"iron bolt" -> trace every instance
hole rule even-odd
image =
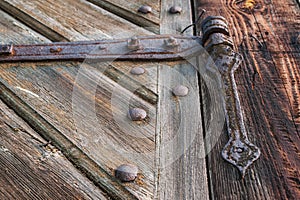
[[[173,14],[181,13],[182,12],[182,8],[178,6],[172,6],[169,10],[170,13]]]
[[[138,167],[134,165],[130,164],[121,164],[115,171],[115,175],[119,180],[123,182],[127,182],[134,181],[136,179],[138,171]]]
[[[174,37],[170,36],[169,38],[165,40],[165,45],[168,47],[172,47],[173,48],[179,46],[178,42],[177,41]]]
[[[130,73],[134,75],[140,75],[145,73],[145,69],[141,67],[135,67],[131,69]]]
[[[140,108],[133,108],[131,109],[130,109],[128,113],[128,117],[133,121],[139,121],[144,120],[147,116],[147,115],[146,111]]]
[[[151,13],[152,12],[152,8],[150,6],[144,5],[142,6],[138,9],[138,12],[140,12],[144,14]]]
[[[0,55],[5,54],[3,55],[8,54],[6,55],[11,54],[13,53],[13,45],[11,44],[9,45],[0,45]]]
[[[138,50],[142,48],[142,46],[140,44],[140,40],[135,36],[133,37],[132,38],[128,40],[128,44],[127,45],[128,49],[133,50]]]
[[[181,85],[179,85],[177,86],[172,89],[172,93],[176,96],[185,96],[187,95],[189,91],[188,87]]]

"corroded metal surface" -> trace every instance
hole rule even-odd
[[[97,59],[98,61],[117,60],[161,60],[165,61],[170,60],[180,60],[187,57],[199,54],[199,37],[186,37],[177,35],[169,36],[171,35],[157,36],[138,37],[134,37],[129,40],[125,39],[81,42],[56,43],[46,44],[20,45],[14,45],[10,54],[7,49],[8,45],[4,45],[6,51],[0,52],[0,62],[28,61],[63,60],[72,60]]]
[[[220,73],[224,87],[224,94],[226,117],[227,129],[229,136],[229,140],[223,149],[222,154],[223,158],[238,168],[243,178],[247,169],[253,162],[259,158],[260,154],[260,150],[253,144],[249,141],[243,118],[237,87],[234,76],[234,71],[238,68],[242,61],[242,57],[233,51],[233,47],[231,39],[228,35],[228,29],[226,20],[218,16],[213,17],[209,17],[202,23],[202,27],[204,35],[203,38],[207,38],[204,42],[204,46],[214,59]],[[220,30],[224,25],[224,30]]]

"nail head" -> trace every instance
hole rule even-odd
[[[173,14],[181,13],[182,12],[182,8],[178,6],[172,6],[169,10],[170,13]]]
[[[144,14],[151,13],[152,12],[152,8],[150,6],[144,5],[142,6],[138,9],[138,12],[140,12]]]
[[[172,89],[172,93],[176,96],[186,96],[188,94],[189,90],[186,86],[180,85],[177,86]]]
[[[145,73],[145,69],[141,67],[135,67],[131,69],[130,73],[134,75],[140,75]]]
[[[133,108],[131,109],[130,109],[128,113],[128,117],[133,121],[139,121],[144,120],[147,116],[147,115],[146,111],[140,108]]]
[[[115,171],[115,177],[119,179],[119,180],[123,182],[127,182],[134,181],[136,179],[138,171],[138,167],[134,165],[130,164],[121,164]]]

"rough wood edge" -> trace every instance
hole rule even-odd
[[[137,199],[137,197],[132,194],[113,177],[106,172],[100,165],[95,162],[60,132],[41,116],[37,112],[24,102],[2,83],[0,81],[0,99],[4,102],[22,118],[26,122],[46,140],[49,141],[61,151],[72,164],[89,178],[92,182],[103,190],[110,197],[114,199]]]

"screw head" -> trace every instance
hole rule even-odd
[[[150,13],[152,12],[152,8],[150,6],[145,5],[141,6],[138,10],[138,12],[145,14]]]
[[[121,164],[115,171],[115,177],[119,179],[119,180],[123,182],[127,182],[134,181],[136,179],[138,171],[138,167],[134,165],[130,164]]]
[[[182,8],[178,6],[172,6],[169,10],[170,13],[173,14],[177,14],[182,12]]]
[[[135,67],[131,69],[130,73],[134,75],[140,75],[145,73],[145,69],[141,67]]]
[[[129,119],[131,119],[133,121],[139,121],[144,120],[147,116],[147,115],[146,111],[140,108],[133,108],[129,110],[128,115]]]
[[[185,96],[187,95],[189,91],[188,87],[181,85],[179,85],[177,86],[172,89],[172,93],[176,96]]]

